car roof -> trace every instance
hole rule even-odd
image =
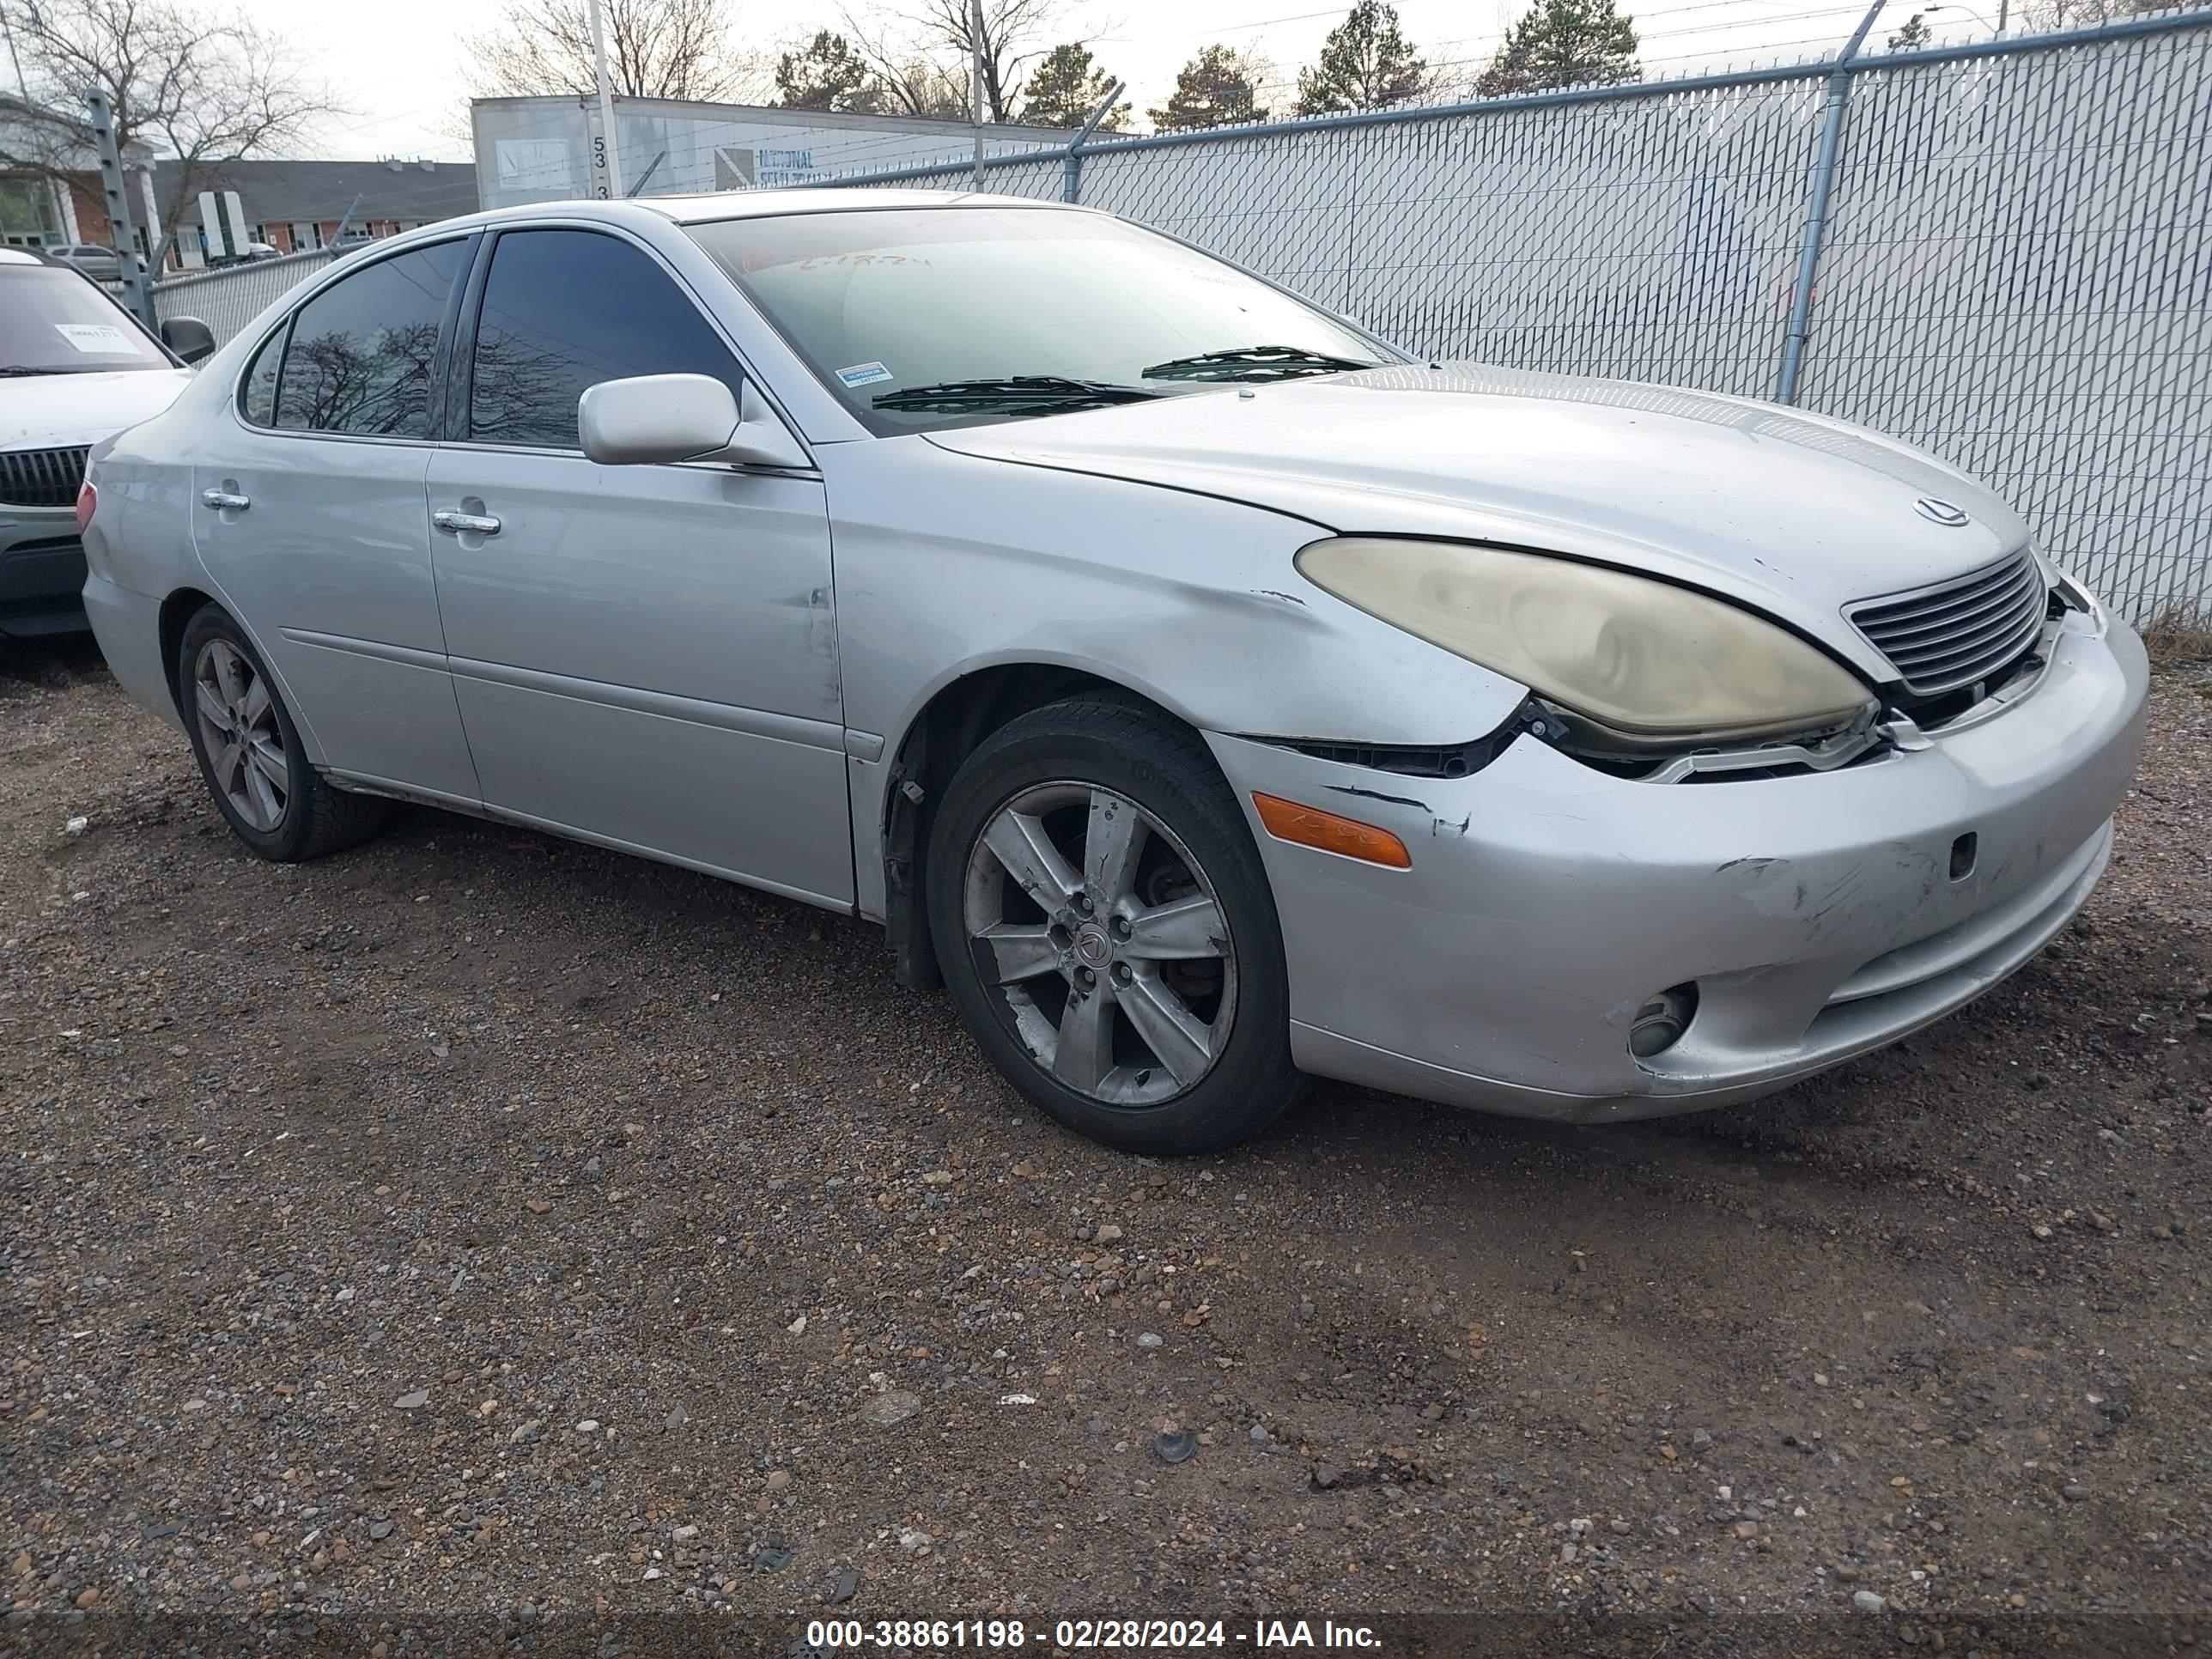
[[[981,206],[1038,209],[1062,208],[1061,203],[970,191],[886,188],[791,187],[787,188],[649,198],[635,202],[682,223],[798,214],[842,212],[874,209],[934,209]]]
[[[473,229],[548,219],[595,220],[619,223],[643,212],[681,225],[747,218],[890,209],[922,210],[978,206],[1080,212],[1095,211],[1056,202],[970,191],[882,188],[792,187],[778,189],[663,196],[614,202],[595,199],[565,200],[515,205],[459,216],[384,240],[400,247]]]

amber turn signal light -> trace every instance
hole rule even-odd
[[[1410,869],[1411,857],[1402,840],[1387,830],[1341,816],[1255,791],[1253,799],[1263,827],[1276,839],[1396,869]]]

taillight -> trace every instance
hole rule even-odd
[[[75,508],[75,520],[81,537],[88,528],[97,506],[97,493],[94,485],[88,480],[81,485]]]

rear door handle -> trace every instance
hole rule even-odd
[[[205,507],[223,511],[244,511],[251,506],[250,497],[246,495],[211,488],[203,491],[201,498]]]
[[[471,533],[489,536],[499,534],[502,523],[498,517],[448,509],[434,511],[431,520],[438,529],[453,534]]]

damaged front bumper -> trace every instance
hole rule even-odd
[[[1431,1099],[1518,1115],[1589,1121],[1653,1115],[1747,1100],[1896,1039],[1960,1006],[2029,959],[2078,909],[2105,866],[2112,813],[2139,755],[2147,667],[2141,646],[2125,628],[2076,612],[2058,629],[2040,683],[1999,715],[1838,770],[1749,780],[1647,781],[1611,777],[1527,736],[1461,779],[1413,778],[1320,758],[1277,744],[1210,734],[1214,753],[1250,818],[1281,918],[1291,984],[1293,1054],[1313,1073]],[[1412,869],[1391,870],[1270,838],[1252,812],[1253,791],[1325,808],[1391,830],[1412,851]],[[1629,1030],[1656,996],[1694,987],[1694,1013],[1672,1046],[1640,1059],[1630,1051]]]

